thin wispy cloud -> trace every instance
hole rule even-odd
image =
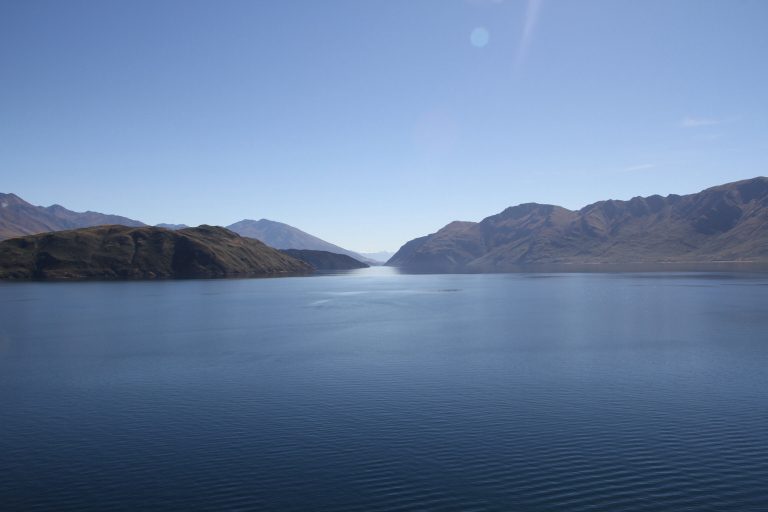
[[[621,172],[627,173],[640,171],[652,169],[656,167],[656,165],[654,164],[646,163],[644,164],[640,164],[627,167],[621,170]]]
[[[717,125],[722,123],[722,120],[712,118],[698,117],[687,116],[680,121],[680,126],[684,128],[698,128],[700,127]]]
[[[522,66],[526,59],[536,28],[542,0],[528,0],[527,3],[525,18],[523,30],[519,45],[514,68],[518,69]]]

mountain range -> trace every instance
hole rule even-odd
[[[695,194],[639,197],[627,201],[611,200],[597,202],[576,211],[553,205],[532,203],[517,205],[477,222],[453,221],[435,233],[412,240],[402,247],[386,264],[417,272],[500,272],[516,270],[525,265],[546,264],[682,263],[727,261],[750,262],[768,262],[768,178],[760,177],[713,187]]]
[[[58,205],[46,207],[32,205],[14,194],[0,194],[0,240],[26,235],[105,225],[121,225],[133,227],[147,226],[143,222],[125,217],[89,211],[85,212],[75,212]],[[227,226],[227,229],[246,237],[254,238],[276,249],[298,249],[324,251],[345,255],[366,263],[377,264],[381,263],[316,237],[287,224],[263,219],[256,221],[246,219]],[[190,227],[183,224],[167,224],[163,223],[156,226],[172,230],[180,230]]]
[[[544,264],[575,265],[647,263],[768,262],[768,177],[756,178],[712,187],[695,194],[639,197],[627,201],[613,200],[600,201],[578,210],[570,210],[556,205],[528,203],[508,208],[479,222],[454,221],[435,233],[412,240],[404,245],[387,261],[387,265],[417,272],[500,272],[517,270],[522,266]],[[120,216],[91,212],[74,212],[59,205],[44,207],[31,205],[14,194],[0,194],[0,239],[50,232],[115,224],[136,228],[147,227],[142,222]],[[228,226],[229,230],[244,237],[257,239],[276,249],[297,249],[342,254],[367,263],[371,260],[283,223],[262,219],[241,221]],[[347,265],[311,254],[317,265]],[[184,225],[164,224],[169,230],[188,231]]]
[[[142,222],[116,215],[110,215],[89,211],[80,213],[69,210],[57,204],[48,207],[34,206],[14,194],[6,194],[0,193],[0,240],[25,235],[103,225],[117,224],[134,227],[146,226]]]

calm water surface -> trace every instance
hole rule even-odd
[[[716,273],[614,274],[397,275],[378,269],[345,275],[304,278],[101,283],[0,283],[0,507],[4,510],[324,510],[675,511],[767,511],[768,498],[768,275]]]

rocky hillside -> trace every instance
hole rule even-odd
[[[386,264],[422,272],[496,272],[513,270],[527,264],[563,264],[705,262],[723,261],[768,262],[768,178],[759,177],[707,189],[697,194],[639,197],[626,201],[609,200],[597,202],[575,211],[552,205],[529,203],[509,208],[480,222],[453,222],[433,234],[407,242]]]
[[[203,226],[174,231],[155,227],[131,227],[112,225],[26,236],[0,242],[0,279],[68,279],[89,278],[112,279],[145,278],[184,278],[276,275],[311,272],[312,268],[307,264],[282,253],[256,240],[244,238],[222,227]]]

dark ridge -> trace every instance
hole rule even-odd
[[[308,264],[317,270],[344,270],[364,268],[368,268],[370,265],[357,260],[347,255],[333,253],[325,251],[290,249],[286,249],[281,252]]]
[[[9,279],[134,279],[238,277],[295,274],[312,272],[311,267],[256,240],[242,237],[222,227],[203,226],[175,231],[154,227],[132,227],[112,225],[47,233],[10,239],[0,242],[0,278]]]

